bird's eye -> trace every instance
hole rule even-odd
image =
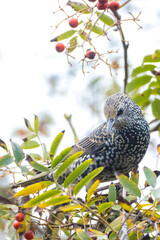
[[[119,116],[123,114],[123,109],[122,108],[118,110],[117,116]]]

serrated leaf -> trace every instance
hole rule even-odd
[[[6,155],[5,155],[1,157],[0,158],[0,167],[3,167],[8,165],[12,163],[13,161],[14,163],[14,159],[10,156],[12,155],[8,154]]]
[[[77,45],[77,36],[73,37],[71,40],[70,38],[70,42],[69,40],[70,45],[67,49],[67,53],[70,53],[76,49]]]
[[[74,171],[70,173],[68,177],[65,179],[64,184],[64,188],[68,187],[69,183],[70,184],[82,174],[93,162],[93,160],[91,159],[84,161],[81,165],[77,167]]]
[[[2,140],[0,138],[0,147],[1,147],[6,150],[7,153],[8,151],[8,149],[6,143]]]
[[[116,200],[116,189],[114,184],[110,184],[109,186],[109,190],[108,195],[109,202],[115,202]]]
[[[105,14],[103,14],[100,18],[101,21],[107,25],[110,26],[114,25],[114,23],[113,19],[108,16]],[[98,16],[102,13],[97,11],[96,13],[98,17],[100,17]]]
[[[79,228],[78,229],[77,227],[76,232],[78,236],[81,240],[90,240],[90,236],[89,238],[88,235],[84,232],[85,231]]]
[[[160,100],[159,99],[155,99],[152,103],[152,112],[154,116],[156,119],[160,119]]]
[[[62,192],[61,190],[53,189],[54,190],[50,190],[46,192],[41,194],[41,195],[37,197],[32,199],[23,205],[23,208],[29,208],[33,207],[43,201],[49,198],[54,196],[54,197],[62,193]]]
[[[24,118],[25,124],[28,129],[32,132],[34,132],[34,131],[29,121],[30,120],[28,120]]]
[[[11,140],[10,140],[13,152],[15,158],[15,162],[18,163],[19,163],[23,160],[24,156],[24,154],[21,147],[16,143]]]
[[[155,173],[150,169],[146,167],[143,167],[143,170],[147,181],[151,187],[155,188],[156,184],[157,177]]]
[[[74,35],[77,31],[75,30],[69,30],[65,32],[54,38],[50,40],[50,42],[54,42],[63,41],[61,40],[67,39]]]
[[[24,189],[16,193],[14,196],[15,197],[24,196],[28,196],[26,195],[32,194],[41,190],[53,184],[53,182],[49,181],[44,181],[36,183],[24,188]]]
[[[144,75],[144,76],[134,78],[131,82],[128,83],[126,89],[127,93],[134,90],[135,89],[136,89],[150,82],[150,81],[153,77],[148,75]]]
[[[69,1],[68,0],[67,5],[72,7],[75,11],[78,11],[84,14],[88,14],[92,12],[92,9],[90,8],[88,8],[88,6],[84,4],[77,2]]]
[[[138,188],[136,183],[129,179],[128,178],[128,177],[124,175],[121,175],[116,178],[118,178],[121,185],[130,193],[135,196],[141,197],[139,196],[141,196],[141,192],[140,192],[139,188]]]
[[[39,126],[39,119],[35,114],[34,125],[34,129],[36,133],[37,134],[38,134]]]
[[[96,169],[90,173],[85,177],[75,186],[74,190],[74,194],[77,195],[77,194],[82,188],[83,187],[85,186],[95,177],[105,168],[102,167],[100,167]]]
[[[116,230],[122,225],[123,221],[123,216],[120,216],[118,217],[110,223],[110,225],[112,228],[112,229]],[[110,232],[110,228],[108,226],[105,231],[106,233]]]
[[[132,73],[132,77],[134,77],[139,74],[142,73],[146,72],[147,71],[152,71],[157,67],[154,65],[150,64],[146,64],[141,66],[140,66],[134,69],[133,69]]]
[[[94,183],[93,185],[92,183],[92,185],[89,189],[87,193],[87,202],[89,202],[92,195],[93,195],[97,188],[100,183],[100,180],[96,180]]]
[[[63,204],[71,201],[70,197],[66,195],[64,196],[60,196],[52,198],[46,202],[45,202],[41,204],[39,204],[40,209],[41,208],[44,208],[50,206],[54,206]]]
[[[39,143],[33,140],[34,141],[30,141],[24,142],[22,143],[21,146],[23,149],[31,149],[36,148],[40,146]]]
[[[83,151],[79,151],[81,152],[77,152],[66,159],[64,163],[59,167],[55,174],[56,179],[58,179],[67,169],[73,162],[74,160],[80,157],[83,153]]]
[[[67,212],[74,211],[79,209],[83,209],[84,207],[82,205],[76,204],[72,204],[74,205],[68,205],[60,207],[59,206],[59,210],[64,211],[62,212]]]
[[[51,163],[51,167],[52,169],[56,167],[60,162],[64,160],[64,158],[68,155],[72,148],[73,147],[69,147],[65,149],[64,149],[59,155],[54,158],[56,159],[53,159]]]
[[[160,199],[160,188],[156,189],[151,189],[151,192],[153,196],[157,199]]]
[[[114,202],[106,202],[104,203],[99,205],[98,208],[98,212],[99,214],[105,210],[106,210],[114,205]]]
[[[30,161],[30,165],[35,169],[41,172],[49,172],[50,171],[48,167],[43,166],[43,165],[38,163],[32,159],[32,161]]]
[[[59,145],[60,144],[62,139],[64,135],[64,131],[63,131],[59,133],[55,138],[52,143],[50,150],[50,158],[53,159],[55,155]]]

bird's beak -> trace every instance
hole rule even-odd
[[[107,134],[111,134],[110,133],[115,122],[115,119],[111,118],[108,118],[107,123],[107,129],[106,130]]]

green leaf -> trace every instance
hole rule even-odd
[[[1,157],[0,158],[0,167],[3,167],[8,165],[12,163],[13,161],[14,163],[14,159],[10,156],[12,155],[8,154],[6,155],[5,155]]]
[[[132,73],[132,77],[134,77],[139,74],[147,71],[152,71],[157,67],[155,65],[149,64],[145,64],[147,65],[143,65],[138,67],[134,69],[133,69]]]
[[[64,135],[64,131],[63,131],[59,133],[55,138],[52,143],[50,150],[50,158],[53,159],[55,155],[59,145]]]
[[[36,133],[37,134],[38,134],[39,126],[39,119],[35,114],[34,125],[34,129]]]
[[[108,16],[105,14],[103,14],[100,18],[101,21],[107,25],[110,26],[114,25],[114,23],[113,19]],[[97,11],[96,13],[97,15],[98,16],[102,13]]]
[[[43,166],[43,165],[38,163],[32,159],[32,161],[30,161],[30,165],[35,169],[41,172],[49,172],[50,171],[48,167]]]
[[[33,207],[43,201],[51,197],[56,196],[62,193],[62,192],[61,190],[53,189],[54,190],[50,190],[46,192],[41,194],[41,195],[37,197],[32,199],[23,205],[23,208],[29,208]]]
[[[88,235],[83,231],[85,230],[80,229],[82,228],[77,228],[76,231],[77,234],[80,239],[81,240],[89,240],[92,238],[88,237]]]
[[[118,217],[110,223],[110,226],[113,228],[111,229],[118,230],[119,229],[123,222],[123,216],[122,215]],[[106,233],[110,232],[111,228],[110,230],[110,227],[107,227],[105,231]]]
[[[69,147],[65,149],[57,156],[56,157],[56,158],[52,160],[51,165],[51,167],[52,169],[56,167],[60,162],[64,160],[64,158],[68,155],[72,148],[73,147]]]
[[[21,147],[24,149],[31,149],[36,148],[40,146],[38,142],[34,141],[28,141],[23,143],[22,142]]]
[[[149,99],[150,95],[151,95],[152,91],[151,89],[148,89],[141,94],[137,94],[135,95],[137,96],[133,97],[133,101],[140,106],[141,106],[146,103]]]
[[[103,29],[98,26],[94,25],[92,31],[93,32],[100,35],[103,35],[104,33]],[[92,23],[89,23],[88,27],[89,31],[92,27]]]
[[[155,173],[150,169],[146,167],[143,167],[143,170],[147,181],[151,187],[155,188],[156,184],[156,181],[157,177]]]
[[[65,39],[68,39],[69,38],[77,32],[76,30],[69,30],[63,33],[51,40],[50,41],[50,42],[54,42],[57,41],[55,42],[61,41]]]
[[[76,11],[78,11],[84,14],[88,14],[92,12],[92,9],[90,8],[86,5],[78,2],[69,1],[68,0],[67,5],[71,7]]]
[[[151,192],[153,196],[157,199],[160,199],[160,188],[156,189],[151,189]]]
[[[144,76],[134,78],[131,82],[127,84],[127,88],[126,89],[127,93],[134,90],[135,89],[136,89],[148,83],[153,77],[148,75],[144,75]]]
[[[32,194],[41,190],[53,184],[53,182],[49,181],[41,181],[43,182],[39,182],[31,185],[18,192],[14,195],[14,197],[25,196],[30,195],[28,194]]]
[[[24,138],[23,139],[24,142],[28,141],[36,137],[37,137],[35,133],[33,133],[28,136]]]
[[[24,154],[21,147],[16,143],[11,140],[10,140],[12,147],[13,153],[15,158],[15,162],[18,163],[19,163],[23,160],[24,156]]]
[[[157,54],[154,53],[153,55],[148,55],[143,58],[143,63],[148,62],[160,62],[160,58],[158,54],[158,57]]]
[[[115,202],[116,200],[116,189],[114,184],[110,184],[109,186],[109,190],[108,195],[109,202]]]
[[[141,197],[139,196],[141,196],[141,192],[140,192],[139,188],[138,188],[136,183],[129,179],[128,178],[128,177],[124,175],[121,175],[116,178],[118,178],[121,185],[130,193],[135,196]]]
[[[42,156],[38,154],[32,153],[29,154],[31,158],[35,160],[35,161],[42,160]]]
[[[70,42],[69,40],[70,45],[67,49],[67,53],[70,53],[76,49],[77,45],[77,36],[73,37],[71,40],[70,38]]]
[[[70,184],[82,174],[93,162],[93,161],[94,160],[90,159],[85,161],[72,172],[70,174],[65,180],[64,183],[64,188],[68,187],[69,183]]]
[[[77,194],[81,189],[81,188],[85,186],[95,177],[105,168],[102,167],[100,167],[96,169],[90,173],[85,177],[75,186],[74,190],[74,194],[77,195]]]
[[[1,147],[6,150],[7,153],[8,151],[8,149],[6,143],[2,140],[0,138],[0,147]]]
[[[152,103],[152,112],[154,116],[156,119],[160,119],[160,100],[159,99],[155,99]]]
[[[34,132],[34,131],[29,121],[30,120],[28,120],[24,118],[25,124],[28,129],[32,132]]]
[[[98,208],[98,212],[99,214],[105,210],[113,206],[114,204],[114,202],[106,202],[104,203],[99,205]]]
[[[67,169],[73,162],[74,160],[80,157],[83,153],[83,151],[79,151],[81,152],[77,152],[66,159],[64,163],[59,167],[55,174],[56,179],[58,179]]]
[[[60,196],[51,198],[51,199],[46,202],[39,204],[40,209],[41,208],[45,208],[49,206],[54,206],[63,204],[71,201],[70,197],[67,195],[63,196]]]
[[[78,204],[71,204],[73,205],[69,204],[71,205],[67,205],[65,206],[59,207],[59,211],[60,210],[64,212],[77,211],[79,209],[83,209],[84,207],[82,205]]]
[[[100,180],[96,180],[94,183],[93,185],[92,183],[92,185],[89,189],[87,193],[87,202],[89,202],[91,198],[92,194],[93,195],[97,188],[100,183]]]

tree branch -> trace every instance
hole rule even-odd
[[[124,52],[124,75],[125,73],[124,80],[124,93],[126,92],[126,88],[128,81],[128,56],[127,52],[129,45],[129,44],[130,43],[126,42],[123,31],[122,29],[120,19],[121,21],[121,17],[118,13],[118,12],[115,11],[114,13],[113,11],[115,18],[116,16],[117,26],[120,33],[122,44]]]

